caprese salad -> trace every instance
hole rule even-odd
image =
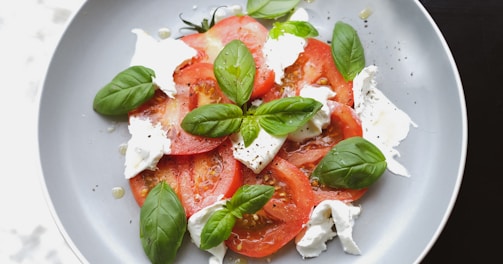
[[[254,259],[270,256],[289,243],[294,243],[302,258],[313,258],[326,251],[326,242],[336,236],[340,238],[345,252],[358,255],[360,250],[352,237],[353,223],[360,213],[360,207],[354,205],[387,169],[396,174],[408,176],[407,170],[394,159],[398,153],[395,148],[407,135],[410,125],[415,125],[405,113],[392,104],[376,86],[377,66],[366,65],[364,51],[357,32],[352,26],[342,21],[335,22],[330,42],[318,39],[318,31],[309,21],[309,15],[295,1],[248,1],[245,9],[239,6],[220,7],[213,11],[210,18],[199,24],[182,19],[194,32],[175,39],[163,33],[159,39],[139,28],[131,29],[137,38],[135,51],[129,67],[117,75],[97,92],[93,104],[95,111],[103,115],[127,115],[131,137],[127,143],[124,175],[140,208],[140,237],[145,252],[152,263],[173,263],[187,231],[198,248],[213,253],[210,262],[222,263],[227,249]],[[269,28],[259,21],[273,20]],[[227,11],[225,17],[216,16],[223,10]],[[388,134],[391,124],[394,132]]]

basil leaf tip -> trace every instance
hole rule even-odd
[[[274,19],[280,18],[289,13],[299,4],[300,0],[248,0],[246,8],[248,15],[255,18]]]

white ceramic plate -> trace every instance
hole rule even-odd
[[[308,263],[411,263],[420,261],[436,240],[450,213],[456,198],[463,174],[467,143],[467,119],[462,86],[453,58],[438,28],[418,1],[370,0],[316,0],[311,3],[301,2],[312,16],[311,22],[320,29],[322,39],[329,40],[334,23],[339,19],[349,23],[358,31],[365,49],[367,63],[379,66],[378,86],[395,104],[409,114],[419,128],[412,128],[408,138],[399,146],[400,160],[412,173],[410,179],[386,172],[378,183],[358,203],[364,208],[354,227],[354,238],[363,253],[360,257],[343,253],[338,239],[328,242],[328,251]],[[39,129],[39,150],[46,191],[52,212],[63,235],[83,263],[148,263],[139,238],[139,209],[123,176],[123,158],[118,147],[129,139],[125,120],[115,120],[103,117],[93,111],[92,104],[95,93],[114,76],[129,65],[136,38],[131,29],[137,27],[142,28],[155,35],[160,27],[168,27],[177,35],[177,29],[183,26],[178,16],[182,12],[186,20],[197,21],[209,16],[210,8],[228,4],[241,4],[245,7],[245,1],[209,1],[195,0],[173,1],[162,0],[148,1],[91,0],[85,3],[69,25],[58,46],[48,70],[40,100]],[[176,260],[186,263],[207,263],[209,254],[197,249],[187,236]],[[305,263],[291,244],[268,259],[248,262]],[[114,199],[111,188],[120,186],[127,190],[123,199]],[[359,12],[367,8],[373,13],[366,22],[359,17]],[[228,254],[227,261],[231,262],[239,256]]]

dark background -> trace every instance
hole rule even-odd
[[[468,115],[468,149],[465,170],[461,187],[457,200],[449,219],[440,236],[422,263],[503,263],[503,234],[501,226],[503,222],[500,216],[503,210],[502,185],[503,171],[502,136],[499,129],[503,119],[503,0],[420,0],[435,21],[445,38],[455,59],[463,85]]]

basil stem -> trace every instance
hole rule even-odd
[[[201,235],[201,241],[200,248],[206,250],[217,246],[229,237],[233,228],[237,218],[241,218],[245,214],[251,214],[255,213],[263,207],[271,198],[274,193],[274,187],[266,185],[242,185],[235,193],[232,198],[228,201],[223,209],[217,211],[212,214],[203,228]]]
[[[139,106],[145,102],[153,96],[155,91],[155,85],[152,77],[156,77],[154,71],[148,68],[141,66],[131,66],[116,75],[111,82],[107,84],[99,90],[95,96],[93,103],[94,110],[99,113],[105,115],[121,115],[125,114]]]
[[[351,137],[341,141],[333,147],[320,162],[311,174],[311,179],[317,180],[322,184],[334,188],[340,188],[359,189],[368,187],[376,182],[384,172],[387,166],[385,157],[381,151],[373,144],[369,141],[361,137]]]
[[[365,63],[364,50],[356,30],[344,22],[338,21],[334,26],[331,45],[333,58],[338,69],[341,73],[346,81],[352,81],[357,74],[365,67]]]
[[[298,4],[301,0],[247,0],[247,14],[255,18],[276,19],[281,17],[287,14],[293,10]]]
[[[166,182],[161,181],[149,192],[140,212],[140,236],[143,248],[146,254],[152,263],[174,263],[176,254],[182,243],[187,227],[186,215],[183,207],[177,195],[171,187]]]

